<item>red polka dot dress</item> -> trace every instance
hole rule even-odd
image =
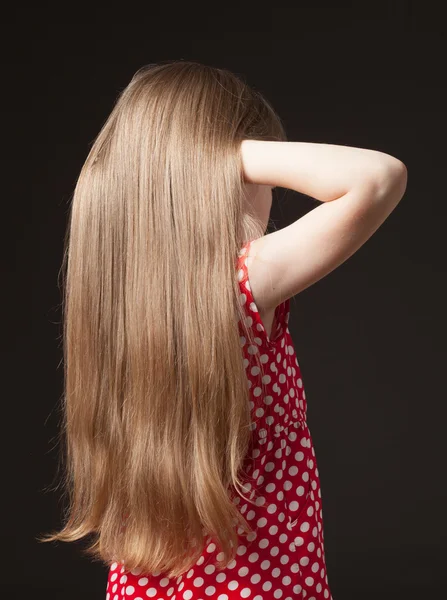
[[[254,531],[244,537],[240,536],[236,557],[222,572],[213,564],[224,556],[210,537],[201,556],[192,568],[177,578],[168,578],[162,573],[144,574],[135,570],[127,572],[121,562],[114,562],[109,569],[105,600],[208,600],[229,600],[245,598],[252,600],[332,600],[326,571],[320,482],[312,439],[306,420],[307,402],[299,365],[288,326],[289,316],[289,298],[276,308],[271,338],[266,333],[251,291],[247,268],[249,243],[240,250],[238,262],[238,278],[246,323],[252,330],[256,345],[252,345],[245,339],[240,322],[241,340],[249,388],[252,419],[252,441],[243,469],[244,494],[256,503],[247,503],[232,487],[230,496]],[[260,386],[259,369],[252,357],[258,353],[264,369],[264,393]]]

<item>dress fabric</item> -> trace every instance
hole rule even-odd
[[[200,558],[190,570],[175,579],[158,572],[150,574],[125,570],[123,563],[116,561],[109,568],[105,600],[208,600],[229,600],[245,598],[252,600],[332,600],[326,569],[320,481],[312,438],[306,421],[307,403],[301,372],[288,326],[290,299],[286,300],[276,308],[271,337],[267,335],[251,291],[247,268],[250,241],[243,246],[238,255],[237,274],[240,287],[240,300],[246,323],[253,333],[255,345],[250,344],[239,324],[250,397],[252,440],[243,469],[244,495],[255,501],[255,506],[244,500],[232,488],[230,496],[254,531],[244,537],[240,536],[235,559],[221,572],[213,563],[223,557],[210,537]],[[258,368],[252,357],[258,352],[264,369],[263,394]]]

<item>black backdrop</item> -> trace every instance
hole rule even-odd
[[[30,29],[28,56],[37,82],[33,85],[24,77],[23,58],[13,53],[8,56],[18,82],[26,90],[24,114],[12,111],[16,122],[31,114],[36,133],[25,142],[32,151],[33,190],[31,211],[17,204],[15,243],[17,319],[7,319],[15,335],[15,424],[4,427],[14,461],[13,505],[3,519],[17,549],[13,569],[2,584],[4,598],[105,599],[106,568],[82,556],[82,544],[38,544],[33,537],[60,525],[63,504],[57,494],[43,491],[54,480],[57,462],[56,437],[63,377],[58,279],[69,203],[80,168],[117,95],[141,65],[168,59],[196,60],[238,72],[265,94],[283,118],[290,140],[332,143],[377,149],[400,158],[408,168],[408,189],[400,204],[370,240],[341,267],[291,300],[291,329],[304,378],[308,403],[308,420],[316,449],[321,480],[328,579],[335,600],[439,598],[445,570],[446,507],[445,448],[446,401],[445,182],[446,141],[445,38],[437,18],[410,3],[389,3],[384,10],[348,12],[317,10],[308,18],[295,6],[296,14],[252,7],[243,18],[239,10],[212,14],[176,9],[119,17],[116,10],[85,23],[49,17],[45,25]],[[276,192],[271,215],[277,229],[283,227],[319,204],[310,198],[282,188]]]

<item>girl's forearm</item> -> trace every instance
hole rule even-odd
[[[339,198],[351,190],[371,181],[387,186],[389,181],[406,174],[405,164],[388,154],[373,150],[346,146],[318,143],[245,140],[240,144],[245,181],[252,183],[284,187],[326,202]]]

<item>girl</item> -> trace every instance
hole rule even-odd
[[[141,68],[121,94],[84,163],[74,193],[64,262],[67,266],[64,305],[64,319],[66,476],[64,483],[70,499],[65,527],[40,541],[74,541],[93,534],[87,553],[109,565],[106,600],[181,599],[332,599],[325,564],[321,492],[314,447],[306,419],[307,405],[302,376],[288,325],[290,299],[339,266],[369,238],[397,205],[406,188],[406,168],[400,161],[382,152],[341,146],[287,141],[280,119],[263,96],[229,71],[187,61],[170,61]],[[266,235],[274,185],[289,188],[318,199],[323,203],[284,229]]]

